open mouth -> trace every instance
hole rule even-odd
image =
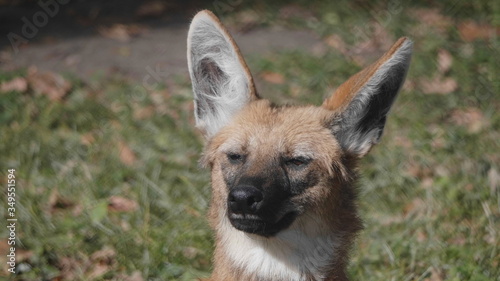
[[[269,237],[274,235],[290,226],[297,216],[297,213],[292,211],[292,212],[287,213],[283,216],[276,222],[271,222],[264,220],[260,217],[256,215],[250,214],[241,214],[229,213],[229,219],[231,223],[236,229],[249,233]]]

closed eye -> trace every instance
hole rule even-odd
[[[242,161],[243,161],[244,157],[243,155],[235,153],[227,153],[227,157],[230,162],[233,163],[238,163]]]
[[[286,165],[291,166],[299,167],[303,167],[310,163],[311,159],[310,159],[303,157],[294,157],[296,158],[291,158],[285,161]]]

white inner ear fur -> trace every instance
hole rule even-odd
[[[188,36],[188,65],[195,96],[195,114],[196,124],[205,134],[207,138],[211,137],[230,121],[232,116],[250,101],[251,78],[241,63],[237,52],[229,36],[224,29],[205,12],[201,12],[196,15],[191,24]],[[220,73],[212,73],[214,78],[219,75],[220,79],[207,79],[211,77],[204,72],[219,68]],[[217,68],[203,69],[203,63],[208,61],[217,66]]]
[[[357,125],[356,127],[357,122],[363,118],[367,112],[369,102],[371,98],[384,83],[397,83],[397,81],[389,81],[394,79],[402,80],[397,91],[403,85],[410,61],[412,50],[412,42],[408,39],[403,42],[399,49],[394,53],[392,57],[382,64],[372,77],[369,80],[359,91],[349,105],[349,114],[344,117],[342,128],[348,128],[348,130],[343,132],[341,142],[347,145],[347,150],[362,156],[369,152],[370,148],[379,142],[383,127],[373,127],[369,130],[365,132],[361,131]],[[405,70],[400,73],[393,73],[393,68],[399,65]]]

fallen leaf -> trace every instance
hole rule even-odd
[[[103,36],[109,38],[125,42],[130,40],[130,35],[125,25],[121,24],[116,24],[110,27],[100,27],[98,28],[98,32]]]
[[[455,110],[451,113],[450,120],[453,124],[460,126],[466,127],[469,133],[476,133],[480,131],[487,126],[489,122],[482,112],[482,111],[477,108],[470,107],[465,109],[459,109]]]
[[[8,239],[1,239],[0,242],[0,255],[2,258],[6,256],[8,254],[10,246],[8,244]]]
[[[106,247],[91,254],[90,259],[94,262],[103,262],[109,264],[113,263],[113,260],[116,254],[115,250],[110,247],[106,246]]]
[[[435,76],[432,80],[422,79],[420,82],[420,86],[422,90],[423,93],[428,94],[448,94],[455,91],[458,87],[458,84],[455,79],[451,78],[444,78],[440,76]]]
[[[136,156],[135,154],[126,143],[122,142],[119,142],[118,144],[119,152],[119,156],[122,163],[128,166],[132,166],[136,161]]]
[[[119,274],[116,276],[116,280],[131,281],[144,281],[144,279],[140,271],[134,271],[131,275],[127,275],[122,273],[123,274]]]
[[[420,198],[416,198],[411,202],[407,204],[406,204],[403,210],[403,214],[406,216],[408,216],[416,214],[421,213],[424,211],[426,203],[421,199]]]
[[[189,259],[194,259],[201,251],[199,249],[192,247],[186,247],[183,249],[183,253],[184,257],[188,258]]]
[[[128,221],[126,220],[121,220],[119,224],[123,231],[128,231],[132,228],[131,227]]]
[[[86,261],[78,260],[74,258],[70,257],[67,257],[63,256],[58,259],[57,266],[60,270],[60,274],[59,277],[63,280],[76,280],[76,275],[77,277],[78,272],[82,272],[86,269],[85,268]]]
[[[70,82],[66,80],[60,75],[49,71],[45,72],[39,72],[36,67],[30,67],[28,70],[27,80],[30,86],[36,94],[41,95],[46,95],[50,100],[55,101],[60,100],[66,96],[72,86]]]
[[[400,147],[408,149],[413,147],[413,143],[410,139],[405,136],[395,136],[394,141],[395,145]]]
[[[424,29],[431,29],[439,32],[440,33],[445,32],[447,28],[452,26],[453,22],[451,18],[443,15],[438,8],[416,8],[411,10],[408,14],[419,22],[422,26],[418,26],[421,30],[421,27],[424,26]]]
[[[462,246],[466,243],[466,239],[463,236],[459,235],[460,236],[449,238],[447,241],[449,244]]]
[[[158,0],[156,1],[150,1],[146,2],[139,6],[136,12],[136,15],[140,17],[156,17],[160,16],[166,12],[170,4],[166,1],[162,1]]]
[[[494,194],[496,194],[496,190],[500,187],[500,174],[496,169],[492,168],[490,168],[490,169],[488,172],[488,180],[490,188],[490,193],[493,197]]]
[[[424,231],[420,230],[417,230],[416,234],[417,236],[417,241],[419,242],[423,242],[427,240],[427,235]]]
[[[110,211],[125,212],[132,212],[138,209],[138,203],[135,201],[123,197],[117,196],[111,196],[109,199],[108,208]]]
[[[253,29],[255,27],[261,22],[263,21],[262,18],[262,14],[255,10],[248,10],[244,10],[235,14],[234,18],[234,22],[229,21],[228,25],[232,27],[238,31],[243,33]]]
[[[12,80],[3,82],[0,86],[0,91],[3,92],[17,91],[18,92],[24,92],[28,89],[28,84],[26,79],[22,77],[17,77],[13,79]]]
[[[274,72],[262,72],[261,75],[262,79],[270,83],[275,84],[284,84],[285,80],[284,76],[282,74]]]
[[[98,32],[103,36],[112,39],[120,41],[125,42],[129,41],[133,36],[136,36],[146,30],[144,27],[138,25],[130,24],[132,25],[119,24],[115,24],[108,27],[102,26],[98,27]]]
[[[438,52],[438,70],[440,74],[444,74],[447,72],[448,72],[451,67],[453,62],[453,58],[449,51],[448,51],[444,49],[440,49]]]
[[[72,210],[76,207],[76,203],[66,198],[62,197],[59,193],[57,188],[53,188],[51,192],[47,201],[48,207],[48,211],[51,215],[52,214],[58,211],[68,210]]]
[[[86,279],[88,280],[92,280],[97,278],[105,274],[111,270],[111,267],[107,264],[103,264],[100,263],[92,265],[90,269],[86,275]]]
[[[201,216],[200,212],[199,212],[195,209],[191,207],[187,206],[186,206],[185,210],[188,214],[193,216],[195,217],[199,217]]]
[[[500,35],[500,27],[494,27],[490,25],[486,24],[480,24],[472,20],[467,21],[463,22],[458,25],[458,30],[462,39],[467,42],[471,42],[478,39],[489,40],[496,37]]]
[[[421,184],[422,188],[427,189],[431,188],[432,187],[434,183],[434,179],[431,177],[426,177],[422,179]]]
[[[442,271],[437,269],[434,267],[432,267],[431,272],[431,276],[428,278],[424,279],[424,281],[443,281],[444,279],[444,275]]]
[[[80,138],[80,140],[82,144],[87,146],[93,144],[91,143],[95,142],[95,138],[93,134],[93,133],[88,132],[90,133],[83,134]]]
[[[33,255],[34,254],[33,251],[29,250],[21,249],[17,248],[16,250],[17,262],[21,262],[29,260]]]
[[[155,107],[151,105],[152,106],[142,107],[135,107],[133,111],[133,115],[134,119],[138,120],[142,120],[150,118],[155,112]]]
[[[109,247],[104,247],[104,248],[95,252],[91,254],[90,259],[91,264],[89,268],[86,273],[88,279],[93,279],[103,275],[112,269],[116,262],[115,258],[116,254],[115,250]]]
[[[333,34],[331,35],[330,35],[324,39],[325,43],[330,47],[338,51],[343,54],[347,54],[347,48],[346,44],[342,38],[338,35],[337,34]]]

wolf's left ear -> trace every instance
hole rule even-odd
[[[198,13],[192,20],[188,34],[188,47],[187,54],[189,70],[194,93],[195,105],[195,117],[197,127],[201,129],[207,138],[211,137],[230,121],[234,114],[243,108],[247,103],[258,98],[252,77],[245,62],[242,57],[238,47],[226,29],[212,12],[205,10]]]
[[[387,115],[405,79],[411,58],[412,48],[412,42],[407,38],[401,38],[377,61],[353,76],[340,86],[333,95],[325,100],[322,107],[338,112],[341,116],[336,121],[333,129],[334,133],[344,150],[359,156],[365,155],[373,145],[379,142],[384,128]]]

